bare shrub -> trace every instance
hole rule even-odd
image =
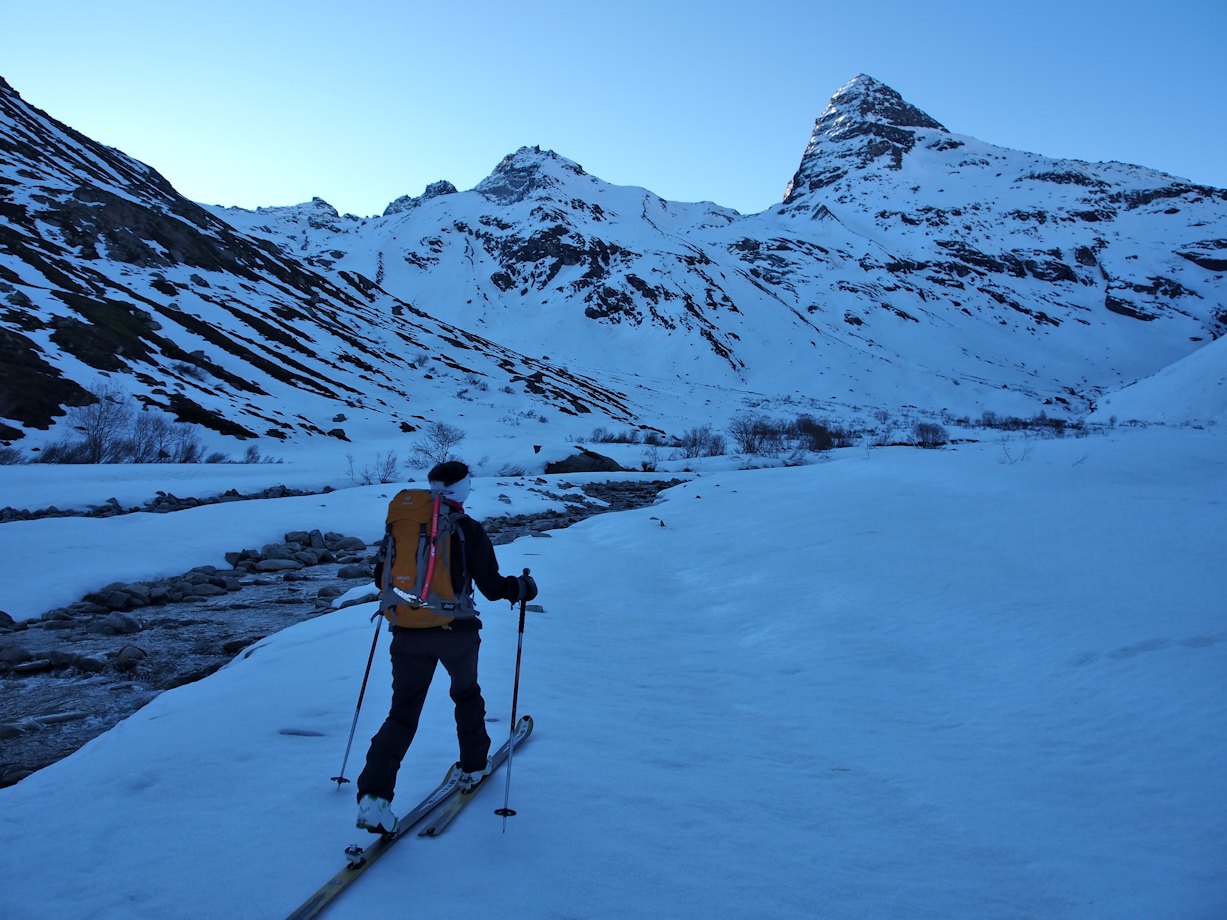
[[[809,415],[804,414],[797,417],[791,427],[791,432],[796,442],[797,449],[809,451],[826,451],[832,449],[835,445],[835,434],[828,426],[819,422]]]
[[[690,429],[681,435],[677,444],[681,457],[687,459],[716,456],[724,454],[726,450],[726,440],[722,435],[713,431],[710,425],[704,425]]]
[[[1032,436],[1025,430],[1022,434],[1022,441],[1021,445],[1013,442],[1011,435],[1002,433],[999,440],[1002,451],[1002,462],[1009,465],[1024,462],[1030,457],[1033,449]]]
[[[393,451],[389,451],[386,455],[382,453],[376,453],[373,464],[364,466],[361,471],[356,470],[353,454],[347,454],[346,458],[348,462],[348,475],[351,482],[356,485],[369,485],[394,482],[398,480],[398,461],[397,454]]]
[[[437,464],[460,458],[453,455],[454,449],[465,440],[466,434],[462,429],[443,422],[436,421],[427,425],[418,441],[414,446],[406,463],[411,468],[430,468]]]
[[[761,414],[747,412],[739,415],[730,423],[729,432],[741,453],[776,457],[784,447],[786,426]]]
[[[610,431],[602,426],[594,429],[590,437],[591,441],[595,443],[611,443],[638,444],[641,440],[641,433],[635,429],[631,429],[621,432]]]
[[[916,422],[911,430],[914,443],[920,447],[930,449],[945,445],[949,440],[948,432],[943,426],[932,422]]]

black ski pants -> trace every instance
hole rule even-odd
[[[357,781],[358,798],[370,794],[392,801],[397,772],[416,733],[421,713],[438,663],[443,664],[451,679],[450,696],[454,703],[460,763],[464,770],[484,769],[491,742],[485,727],[485,705],[478,682],[479,630],[470,628],[458,629],[432,628],[422,629],[394,628],[391,652],[393,684],[390,711],[384,723],[372,738],[365,765]]]

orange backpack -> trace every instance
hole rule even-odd
[[[410,628],[425,628],[445,625],[458,618],[471,618],[477,615],[470,578],[466,570],[464,555],[464,535],[458,524],[464,513],[453,508],[436,493],[420,489],[408,489],[398,493],[389,503],[385,536],[380,555],[378,586],[381,590],[381,611],[392,625]],[[460,559],[452,559],[453,534],[459,536]],[[453,581],[453,571],[458,568],[462,576],[462,589],[457,593]]]

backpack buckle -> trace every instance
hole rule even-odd
[[[393,586],[392,590],[396,595],[408,603],[411,608],[415,609],[419,609],[426,606],[426,601],[422,598],[414,594],[402,591],[402,590]]]

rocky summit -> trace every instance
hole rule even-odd
[[[727,418],[741,407],[775,400],[849,419],[876,411],[1082,415],[1109,395],[1198,352],[1227,330],[1227,193],[1139,166],[1062,160],[1009,149],[956,133],[879,81],[861,74],[839,89],[822,112],[779,206],[748,216],[710,202],[672,203],[643,188],[610,185],[560,154],[533,146],[514,151],[468,192],[442,180],[370,217],[343,215],[325,201],[253,211],[205,206],[184,199],[152,168],[95,142],[29,105],[5,82],[0,91],[0,441],[30,447],[61,436],[65,409],[92,401],[89,389],[104,376],[149,409],[197,426],[217,440],[352,438],[383,431],[411,431],[459,399],[470,418],[581,417],[587,429],[611,422],[669,431]]]

